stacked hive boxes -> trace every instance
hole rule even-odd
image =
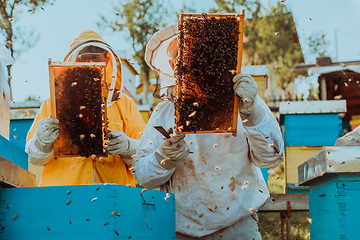
[[[310,231],[310,236],[312,240],[333,239],[359,239],[358,228],[358,220],[360,213],[360,208],[358,201],[360,198],[360,164],[359,160],[360,152],[360,147],[327,147],[303,163],[298,167],[299,185],[304,186],[309,186],[309,199]]]
[[[346,100],[335,101],[331,100],[329,101],[315,101],[293,102],[284,102],[280,103],[280,121],[282,128],[285,146],[285,184],[287,193],[308,192],[308,187],[299,187],[298,184],[297,167],[307,159],[311,157],[326,146],[333,146],[338,138],[342,135],[342,118],[338,114],[346,112]]]

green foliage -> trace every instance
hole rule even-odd
[[[268,213],[262,212],[258,213],[259,219],[259,229],[263,240],[275,240],[280,239],[281,233],[281,222],[280,213]],[[290,232],[291,236],[290,239],[305,240],[310,239],[310,223],[308,222],[309,214],[308,212],[291,212],[290,222],[291,228]],[[284,164],[282,161],[279,165],[279,168],[283,171],[268,175],[268,186],[270,193],[283,194],[284,192],[284,184],[285,180],[284,171]],[[284,219],[284,233],[286,237],[286,222]]]
[[[114,6],[114,15],[118,16],[114,19],[110,19],[106,16],[101,16],[101,20],[96,24],[101,28],[109,28],[114,32],[120,32],[124,37],[132,42],[132,47],[135,52],[134,59],[137,61],[141,68],[142,74],[144,77],[144,86],[146,91],[149,81],[150,69],[145,60],[145,55],[146,45],[154,34],[168,24],[166,16],[168,12],[166,5],[162,2],[154,0],[128,0],[119,2],[119,5]],[[146,98],[144,102],[148,102]]]
[[[260,1],[256,0],[251,1],[239,0],[228,1],[224,0],[216,0],[219,9],[212,9],[218,12],[233,12],[241,6],[245,7],[251,15],[251,20],[247,21],[245,25],[244,34],[249,38],[249,42],[244,44],[244,50],[248,54],[249,62],[246,64],[255,65],[269,65],[270,74],[272,74],[279,87],[285,90],[289,83],[293,82],[297,74],[291,70],[295,64],[304,61],[303,54],[299,42],[293,17],[291,13],[284,4],[278,2],[276,6],[272,6],[267,10],[261,8]]]
[[[328,54],[327,50],[328,43],[325,38],[325,34],[319,33],[313,33],[315,34],[311,34],[310,37],[307,38],[306,41],[309,47],[309,53],[316,56],[318,58],[324,57],[328,57],[329,56],[329,52]]]
[[[227,13],[233,13],[240,12],[241,8],[245,8],[252,16],[252,18],[256,18],[259,17],[260,12],[261,8],[261,1],[259,0],[214,0],[218,7],[217,9],[213,8],[210,9],[210,12]]]
[[[11,54],[16,59],[19,55],[35,45],[38,41],[39,35],[35,33],[34,28],[23,28],[16,26],[16,22],[20,19],[21,15],[26,14],[32,14],[36,12],[39,8],[47,4],[49,0],[12,0],[14,1],[6,0],[0,0],[0,33],[5,37],[5,43],[6,47],[10,50]],[[16,45],[14,48],[14,43]]]
[[[24,52],[32,47],[37,43],[39,38],[39,34],[35,34],[34,28],[21,28],[15,24],[22,14],[31,14],[46,4],[49,0],[0,0],[0,33],[5,39],[5,46],[10,50],[11,56],[15,59]],[[10,98],[12,101],[12,94],[11,77],[8,81],[10,89]],[[11,76],[11,65],[7,66],[8,71],[8,75]]]
[[[262,236],[262,240],[276,240],[280,239],[281,233],[281,221],[279,213],[258,213],[259,219],[259,230]],[[308,221],[309,216],[307,212],[291,212],[290,223],[291,226],[290,231],[290,239],[295,240],[310,240],[310,225]],[[284,234],[286,240],[286,222],[284,219]]]

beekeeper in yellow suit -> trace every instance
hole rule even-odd
[[[108,147],[109,156],[100,160],[98,158],[72,157],[60,158],[54,159],[53,144],[59,133],[59,121],[55,118],[51,118],[51,108],[50,99],[44,101],[28,133],[25,150],[28,154],[29,161],[35,165],[43,166],[40,186],[74,185],[83,184],[110,183],[135,185],[134,177],[129,169],[132,165],[132,155],[136,154],[137,144],[137,140],[141,139],[141,134],[145,128],[145,124],[135,104],[131,98],[122,93],[123,89],[121,74],[121,60],[113,49],[107,44],[103,40],[97,33],[91,30],[85,30],[72,42],[70,50],[63,61],[91,62],[106,62],[106,73],[112,73],[105,79],[110,86],[110,90],[108,98],[112,100],[107,102],[107,107],[108,129],[110,130],[107,136],[109,140]]]

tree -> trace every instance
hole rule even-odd
[[[35,34],[34,29],[24,29],[15,25],[17,21],[24,12],[29,13],[33,13],[40,8],[46,4],[48,0],[0,0],[0,33],[4,36],[5,40],[5,46],[11,51],[11,56],[15,59],[22,53],[35,45],[39,38],[39,34]],[[8,71],[9,79],[8,81],[10,89],[10,98],[12,101],[11,74],[11,65],[8,65]]]
[[[114,19],[109,19],[105,16],[101,16],[101,19],[98,23],[98,27],[104,28],[110,28],[114,32],[119,32],[126,38],[132,42],[132,47],[135,52],[134,59],[137,61],[141,68],[141,75],[145,77],[142,81],[144,85],[144,103],[148,105],[147,92],[149,84],[150,69],[145,60],[145,54],[146,46],[151,37],[159,30],[167,25],[166,15],[168,14],[167,8],[163,2],[152,0],[128,0],[118,6],[114,6],[114,15],[118,16]]]
[[[329,56],[329,54],[327,50],[328,43],[325,38],[325,34],[319,32],[317,33],[311,34],[306,40],[307,43],[309,47],[309,54],[314,56],[318,58],[327,57]]]
[[[244,50],[247,54],[249,59],[248,65],[261,65],[265,64],[269,66],[270,74],[274,75],[274,79],[284,91],[289,83],[293,82],[297,74],[292,71],[293,66],[297,63],[304,62],[303,55],[298,38],[294,21],[291,13],[284,4],[278,2],[276,6],[271,6],[268,10],[262,9],[259,0],[248,1],[242,0],[234,0],[230,1],[222,0],[215,0],[219,8],[212,11],[223,12],[239,12],[239,10],[233,11],[241,6],[246,8],[251,15],[251,19],[246,21],[244,33],[249,39],[248,43],[244,45]]]

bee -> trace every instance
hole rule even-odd
[[[187,117],[191,117],[195,115],[196,113],[196,111],[194,111]]]
[[[120,217],[120,213],[119,215],[116,211],[112,211],[111,214],[111,215]]]

